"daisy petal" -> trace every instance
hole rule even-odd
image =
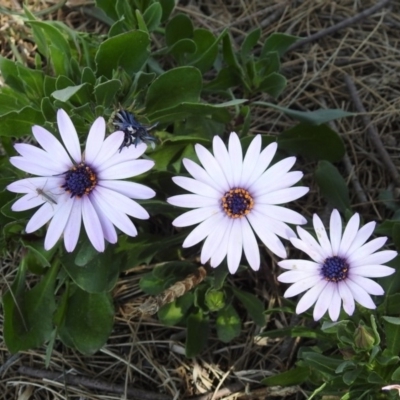
[[[230,235],[230,234],[234,220],[230,219],[228,221],[224,223],[224,227],[225,229],[222,234],[222,240],[220,244],[215,251],[211,258],[210,263],[211,267],[215,268],[216,267],[223,261],[227,254]]]
[[[341,308],[341,298],[339,294],[338,288],[335,284],[334,286],[333,284],[334,290],[331,301],[329,305],[329,315],[332,321],[337,321],[339,317]]]
[[[41,206],[30,219],[25,229],[26,233],[31,233],[39,229],[44,225],[52,218],[54,213],[54,208],[48,203],[46,203]]]
[[[267,216],[281,221],[281,222],[293,224],[298,225],[305,224],[307,221],[302,215],[294,211],[287,208],[281,206],[269,205],[262,205],[260,212]],[[258,210],[258,203],[254,205]]]
[[[210,259],[215,252],[219,245],[222,240],[224,231],[225,231],[224,216],[221,214],[217,220],[216,218],[215,224],[215,228],[208,236],[205,241],[201,251],[201,263],[204,264]]]
[[[250,144],[248,148],[245,156],[243,162],[242,171],[242,175],[240,181],[244,187],[248,187],[248,183],[251,177],[252,177],[260,155],[262,141],[261,139],[261,135],[256,135]]]
[[[380,237],[372,240],[355,250],[350,254],[348,253],[347,258],[350,264],[353,264],[358,262],[369,256],[373,253],[375,252],[382,247],[383,247],[387,240],[387,237]]]
[[[298,199],[306,194],[310,189],[307,187],[296,186],[296,187],[287,188],[278,190],[261,196],[257,199],[259,203],[264,204],[268,204],[272,205],[281,204],[287,203]]]
[[[100,252],[104,252],[105,247],[104,240],[103,232],[100,221],[96,212],[96,211],[88,197],[82,197],[82,216],[85,227],[86,232],[90,241],[95,249]]]
[[[306,245],[314,252],[316,252],[319,256],[317,261],[320,262],[331,255],[331,251],[330,253],[328,249],[323,248],[312,235],[302,228],[301,227],[297,227],[297,231],[300,238],[304,243]]]
[[[218,183],[213,179],[210,176],[203,168],[191,160],[189,159],[184,158],[183,163],[187,171],[191,174],[193,178],[211,187],[219,192],[220,192],[220,188]],[[227,151],[226,149],[225,147],[225,151]]]
[[[175,206],[190,208],[201,207],[213,207],[219,212],[221,207],[216,203],[218,203],[217,199],[210,197],[206,197],[201,195],[191,194],[185,194],[183,195],[179,195],[173,196],[167,199],[167,202]]]
[[[201,222],[205,220],[214,215],[220,214],[216,208],[214,206],[210,207],[205,207],[197,209],[192,210],[185,213],[176,218],[172,223],[173,226],[178,227],[184,227],[193,225]]]
[[[239,266],[241,258],[242,252],[242,247],[243,245],[242,240],[242,236],[241,227],[239,221],[234,221],[231,228],[229,241],[228,245],[227,260],[228,268],[231,274],[234,274],[237,270]]]
[[[313,287],[321,282],[327,282],[320,277],[322,276],[315,275],[314,276],[308,277],[301,280],[295,283],[288,288],[284,294],[284,298],[289,298],[297,295]],[[278,277],[279,282],[281,278],[281,276],[282,276],[286,274],[288,272],[284,273]]]
[[[115,228],[114,226],[108,217],[103,212],[100,206],[97,201],[96,197],[92,195],[91,200],[92,204],[95,209],[100,221],[103,233],[104,238],[110,243],[116,243],[118,239],[117,233]]]
[[[357,234],[359,227],[360,222],[360,218],[358,213],[355,213],[350,219],[347,224],[343,234],[340,246],[339,255],[341,256],[345,256],[353,241]]]
[[[381,295],[385,294],[383,289],[379,284],[372,280],[371,279],[360,276],[354,276],[349,279],[351,280],[358,285],[364,289],[368,294],[375,295]]]
[[[282,274],[277,278],[279,282],[286,283],[294,283],[299,281],[316,275],[314,271],[307,272],[303,271],[297,271],[299,270],[293,271],[294,270],[290,271],[287,271]]]
[[[352,263],[352,267],[357,267],[363,265],[367,265],[384,264],[390,261],[396,257],[397,256],[397,252],[396,251],[388,250],[382,250],[384,251],[377,252],[362,259],[358,261],[356,261]]]
[[[100,117],[95,120],[90,129],[86,143],[85,150],[85,161],[91,165],[100,151],[104,141],[105,136],[106,126],[104,118]]]
[[[198,243],[208,236],[213,229],[215,229],[215,221],[219,220],[219,215],[214,215],[204,221],[195,228],[190,233],[186,238],[182,245],[183,249],[184,248],[190,247]]]
[[[70,118],[67,113],[63,109],[59,109],[57,113],[57,122],[60,135],[70,155],[77,165],[81,162],[81,151],[78,136],[74,126]]]
[[[313,313],[314,320],[317,321],[322,318],[322,317],[326,312],[331,304],[333,295],[335,290],[335,286],[333,283],[329,282],[324,288],[320,294],[315,304],[315,305]]]
[[[229,139],[229,153],[231,164],[231,169],[233,177],[233,185],[237,186],[239,185],[242,172],[243,157],[241,144],[239,138],[235,132],[231,132]]]
[[[233,174],[232,170],[230,166],[230,157],[227,149],[222,139],[218,136],[214,136],[213,143],[213,148],[214,156],[219,165],[223,172],[231,188],[234,186]]]
[[[316,213],[313,216],[313,224],[316,235],[319,242],[325,254],[329,254],[332,255],[332,247],[329,240],[326,230],[321,220]]]
[[[366,308],[371,309],[375,309],[376,307],[369,294],[361,287],[350,279],[347,279],[345,282],[348,287],[352,293],[354,299],[360,304]]]
[[[342,233],[342,223],[339,212],[336,209],[332,211],[332,212],[330,220],[330,238],[332,249],[332,254],[334,255],[338,255],[341,241]]]
[[[124,139],[124,133],[121,131],[116,131],[107,137],[102,144],[100,149],[92,162],[92,166],[96,166],[98,172],[105,168],[104,167],[105,163],[109,161],[113,156],[117,154],[118,150],[122,143]]]
[[[173,178],[174,183],[183,188],[193,193],[203,196],[210,197],[214,199],[219,199],[222,197],[220,192],[217,191],[211,187],[207,185],[193,179],[179,176]]]
[[[355,304],[353,295],[351,291],[345,282],[339,282],[338,284],[338,288],[339,294],[343,302],[343,307],[345,311],[349,316],[353,315],[355,308]]]
[[[70,200],[74,203],[71,208],[71,212],[64,231],[64,244],[67,252],[72,252],[75,248],[78,241],[81,227],[82,215],[82,205],[83,201],[80,199],[74,199],[76,198]]]
[[[278,265],[282,268],[295,271],[308,272],[313,272],[314,274],[322,268],[319,264],[312,261],[297,259],[291,259],[289,260],[282,260],[278,262]]]
[[[241,226],[243,247],[244,253],[248,262],[250,266],[254,271],[258,271],[260,266],[260,255],[258,246],[257,241],[253,232],[246,218],[241,218],[240,220]]]
[[[305,293],[300,300],[296,308],[296,313],[299,314],[306,311],[307,310],[314,305],[317,300],[322,292],[325,288],[327,286],[328,282],[324,280],[322,280],[319,282]]]
[[[252,173],[247,182],[247,187],[250,187],[254,182],[260,178],[260,177],[268,167],[276,153],[277,149],[277,143],[275,142],[269,145],[261,152],[259,156],[256,164]]]
[[[131,161],[125,162],[109,167],[109,168],[98,173],[98,178],[101,180],[106,180],[123,179],[138,175],[148,171],[154,166],[154,162],[150,160],[135,160]]]
[[[350,255],[367,241],[372,234],[375,228],[376,224],[375,222],[370,222],[362,227],[357,233],[354,239],[346,253],[347,256]]]
[[[147,186],[137,183],[133,182],[116,180],[103,180],[99,182],[99,186],[106,188],[119,193],[130,198],[135,199],[149,199],[155,196],[155,191]]]
[[[388,276],[393,274],[396,270],[393,268],[387,266],[381,265],[363,265],[356,267],[352,267],[350,271],[351,276],[353,275],[357,275],[366,277],[371,278],[376,278]]]

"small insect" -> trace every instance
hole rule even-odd
[[[46,188],[47,180],[45,183],[43,187],[42,188],[38,187],[37,187],[29,180],[25,181],[28,183],[29,183],[36,192],[37,194],[37,196],[33,196],[28,200],[32,200],[34,197],[41,196],[41,197],[44,201],[49,203],[52,205],[57,205],[57,202],[54,197],[53,193],[52,193],[48,191],[45,191],[45,186]],[[50,196],[49,192],[50,193],[52,194]]]
[[[128,147],[133,144],[135,147],[139,144],[143,142],[148,143],[149,141],[153,149],[157,140],[154,136],[149,134],[149,131],[155,128],[158,123],[148,127],[140,124],[135,118],[133,114],[128,112],[125,110],[119,110],[115,115],[112,124],[117,128],[123,131],[125,135],[122,143],[119,149],[120,152],[124,147]]]

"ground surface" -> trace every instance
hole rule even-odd
[[[45,348],[10,356],[1,337],[2,316],[0,314],[0,399],[8,400],[49,399],[132,399],[130,388],[145,390],[137,398],[158,400],[161,392],[169,399],[263,399],[271,396],[259,382],[261,378],[285,370],[295,362],[298,341],[268,340],[256,338],[260,332],[243,312],[244,329],[242,335],[226,347],[213,336],[207,349],[196,359],[188,360],[183,356],[185,333],[180,327],[165,328],[153,317],[142,318],[135,310],[142,300],[138,282],[145,269],[133,268],[122,277],[114,292],[118,310],[113,333],[105,349],[88,358],[59,345],[55,349],[49,369],[59,375],[82,376],[97,380],[96,387],[74,384],[65,385],[21,374],[17,369],[22,365],[44,371]],[[357,111],[345,83],[345,75],[349,75],[357,87],[360,98],[370,118],[369,125],[375,127],[394,164],[400,166],[400,3],[385,1],[385,6],[372,15],[322,38],[292,50],[283,59],[283,72],[290,84],[279,100],[280,104],[306,110],[326,107]],[[205,27],[217,32],[229,26],[236,43],[240,43],[247,32],[258,26],[262,27],[264,37],[273,32],[284,32],[306,37],[338,23],[380,2],[369,0],[328,0],[276,1],[254,0],[230,1],[193,0],[177,4],[177,11],[188,13],[198,27]],[[346,144],[347,157],[337,165],[348,183],[354,210],[361,212],[366,220],[380,220],[390,217],[390,213],[377,198],[380,191],[394,186],[394,180],[369,138],[361,116],[336,122],[336,128]],[[232,284],[254,291],[269,309],[278,305],[282,289],[275,280],[277,266],[271,260],[271,268],[257,273],[239,274],[232,278]],[[35,45],[26,40],[26,34],[17,17],[0,11],[0,54],[12,58],[15,48],[28,65]],[[58,19],[80,30],[105,33],[104,26],[83,13],[83,6],[90,7],[93,1],[70,0],[61,8],[44,17]],[[305,182],[313,187],[306,200],[297,205],[307,217],[318,211],[322,216],[330,213],[314,185],[312,175],[315,165],[299,160],[299,166],[306,172]],[[251,132],[278,134],[292,122],[274,112],[261,109],[253,116]],[[0,290],[3,294],[15,277],[14,254],[9,254],[9,258],[2,260],[2,273],[0,277]],[[287,319],[284,315],[274,314],[274,318],[268,321],[267,329],[276,329],[292,324],[302,324],[301,318]],[[275,393],[278,398],[301,399],[307,398],[299,387]],[[33,10],[43,10],[55,4],[50,0],[29,1]],[[0,0],[0,6],[20,10],[18,0]]]

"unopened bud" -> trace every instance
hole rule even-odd
[[[210,311],[217,311],[225,307],[225,296],[224,292],[219,290],[213,289],[209,289],[206,294],[205,297],[205,302]]]
[[[359,325],[356,329],[354,334],[354,338],[355,346],[358,348],[366,350],[371,350],[373,347],[375,343],[375,337],[373,332],[371,328],[368,327],[363,325]]]

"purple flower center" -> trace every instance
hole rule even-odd
[[[246,215],[250,212],[254,205],[254,201],[252,197],[248,191],[244,189],[238,188],[234,188],[225,193],[221,200],[222,205],[223,209],[227,215],[231,218],[238,218],[242,217]]]
[[[349,266],[345,259],[337,256],[333,256],[326,259],[321,269],[324,279],[331,282],[339,282],[347,279],[349,270]]]
[[[97,177],[94,171],[88,166],[82,162],[65,173],[65,183],[61,187],[71,194],[71,198],[75,196],[79,198],[90,193],[95,187],[97,183]]]

